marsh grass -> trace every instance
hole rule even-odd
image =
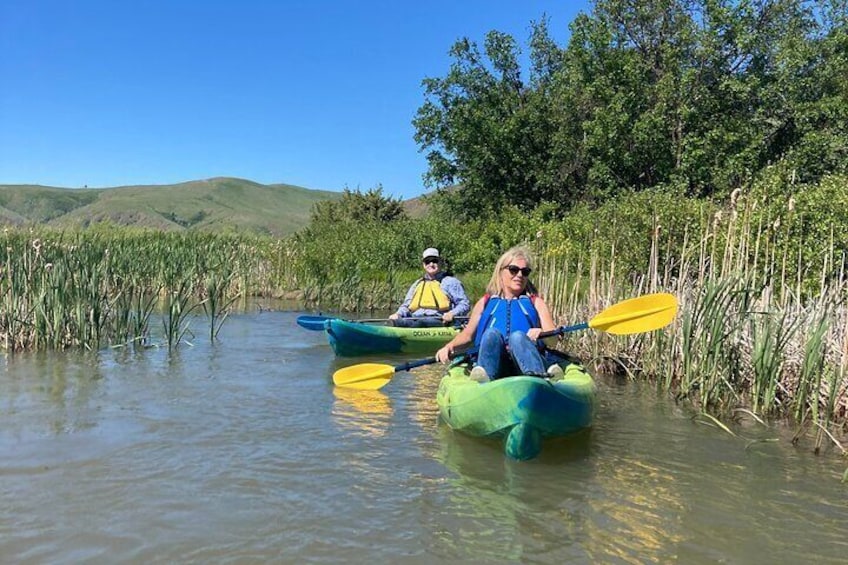
[[[48,230],[5,230],[0,238],[5,252],[0,258],[0,339],[6,351],[77,348],[97,349],[106,345],[144,347],[153,345],[150,318],[161,313],[164,344],[173,349],[194,332],[188,328],[201,309],[208,322],[208,338],[214,340],[238,300],[247,297],[281,297],[296,290],[306,308],[352,312],[387,310],[396,306],[417,274],[407,276],[389,267],[379,276],[364,276],[352,268],[331,274],[324,266],[310,274],[296,268],[298,251],[283,241],[245,235],[224,235],[195,232],[175,233],[98,227],[76,232],[59,232]]]
[[[210,324],[210,340],[215,340],[234,303],[239,299],[241,293],[231,293],[230,289],[237,274],[224,268],[220,270],[214,270],[207,273],[204,279],[203,298],[201,304]]]
[[[848,289],[845,252],[825,242],[788,237],[787,231],[798,229],[791,221],[791,202],[787,209],[788,218],[765,219],[754,213],[757,203],[735,193],[726,209],[678,239],[664,239],[655,228],[643,273],[621,273],[616,267],[615,244],[604,254],[595,247],[589,256],[547,255],[542,245],[539,284],[559,323],[581,323],[619,300],[655,291],[673,292],[679,299],[679,314],[668,328],[648,334],[615,337],[590,331],[565,336],[562,347],[589,361],[597,370],[653,379],[677,399],[690,401],[704,420],[725,429],[721,422],[738,418],[740,409],[765,418],[791,418],[799,427],[798,439],[812,429],[817,452],[827,441],[846,453],[839,440],[845,434],[848,415]],[[810,285],[810,274],[821,273],[817,285]]]
[[[185,235],[149,231],[93,229],[77,232],[6,230],[2,233],[3,253],[0,268],[0,338],[6,351],[76,348],[97,349],[106,345],[149,345],[151,315],[162,311],[165,340],[171,349],[186,337],[189,316],[201,305],[210,321],[210,339],[214,339],[235,300],[248,289],[271,288],[272,284],[261,279],[269,264],[266,242],[239,237],[194,233]]]
[[[109,334],[113,345],[118,346],[130,344],[137,348],[142,348],[149,345],[149,330],[150,318],[155,309],[160,291],[147,292],[139,285],[126,285],[122,290],[118,292],[112,302],[111,330]]]
[[[189,331],[191,313],[199,307],[200,303],[192,303],[191,282],[184,279],[177,287],[167,291],[164,301],[164,315],[162,321],[166,340],[169,351],[177,347]]]

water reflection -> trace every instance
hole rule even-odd
[[[393,409],[389,397],[381,391],[349,389],[351,388],[334,387],[333,391],[334,401],[331,414],[335,422],[341,427],[356,433],[376,437],[380,437],[386,434],[393,415]]]
[[[668,469],[641,458],[620,457],[612,461],[606,461],[596,479],[604,496],[587,499],[587,503],[593,510],[594,520],[587,525],[587,533],[595,542],[594,557],[602,561],[615,560],[627,561],[628,556],[638,555],[651,556],[657,559],[668,559],[674,554],[669,551],[683,540],[678,533],[680,517],[686,514],[688,503],[684,498],[679,487],[679,478]]]
[[[96,426],[97,414],[101,408],[98,401],[104,385],[99,363],[99,356],[95,353],[69,353],[39,352],[5,357],[6,369],[1,383],[5,399],[4,411],[16,416],[4,430],[5,433],[29,429],[34,425],[41,431],[35,435],[58,435],[87,430]]]
[[[438,419],[438,407],[436,403],[436,395],[440,381],[445,373],[445,366],[441,364],[433,364],[414,369],[405,375],[406,386],[404,392],[407,399],[409,419],[422,428],[430,428]]]
[[[437,430],[438,441],[433,454],[450,472],[441,490],[447,492],[439,518],[461,516],[458,531],[442,537],[435,552],[441,559],[450,560],[469,554],[482,561],[506,562],[587,560],[586,548],[576,543],[584,537],[589,517],[584,510],[592,492],[586,488],[597,474],[590,456],[592,440],[588,431],[568,438],[559,438],[532,461],[521,462],[508,459],[503,454],[503,438],[474,438],[454,431],[442,423]]]

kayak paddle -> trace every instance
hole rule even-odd
[[[324,331],[325,327],[325,321],[333,319],[337,317],[317,315],[302,315],[297,318],[296,323],[304,329],[315,331]],[[350,322],[365,323],[374,323],[387,322],[388,318],[383,318],[379,319],[368,319],[346,320]],[[457,317],[453,319],[459,321],[467,320],[469,317]],[[438,319],[435,317],[422,317],[419,319]]]
[[[657,293],[625,300],[607,308],[587,322],[567,327],[563,326],[551,331],[541,333],[538,338],[543,338],[589,328],[596,329],[615,335],[626,335],[646,332],[661,328],[669,324],[677,313],[678,304],[674,295],[667,293]]]
[[[609,307],[594,317],[589,322],[570,326],[562,326],[554,330],[540,333],[540,338],[563,334],[568,332],[591,328],[617,335],[625,335],[646,332],[661,328],[669,324],[676,314],[678,306],[677,300],[672,294],[658,293],[626,300]],[[358,364],[335,371],[332,382],[337,386],[369,390],[376,390],[388,383],[396,372],[403,371],[437,362],[436,357],[432,357],[395,366],[383,364],[371,363]]]
[[[364,363],[350,366],[336,371],[333,375],[333,381],[336,386],[367,390],[376,390],[381,388],[390,381],[394,373],[438,362],[435,357],[409,362],[395,366],[373,363]]]
[[[308,330],[317,331],[323,331],[325,328],[325,321],[332,318],[325,316],[312,316],[304,315],[297,318],[296,323],[300,326]]]

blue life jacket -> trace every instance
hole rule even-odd
[[[479,347],[484,332],[490,328],[496,328],[506,339],[514,331],[525,333],[531,328],[537,328],[541,327],[539,315],[534,305],[535,295],[523,295],[513,300],[495,296],[488,297],[477,327],[474,342]]]

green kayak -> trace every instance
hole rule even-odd
[[[338,319],[329,319],[324,323],[330,344],[337,356],[353,356],[392,353],[423,355],[433,354],[459,332],[459,328],[442,326],[415,328],[368,324]]]
[[[476,437],[505,436],[505,454],[513,459],[524,460],[535,458],[540,451],[542,438],[565,436],[591,426],[595,405],[595,384],[588,372],[579,364],[563,362],[563,379],[552,380],[531,376],[516,376],[480,383],[468,377],[470,366],[466,364],[454,365],[441,381],[437,395],[440,416],[452,429]]]

